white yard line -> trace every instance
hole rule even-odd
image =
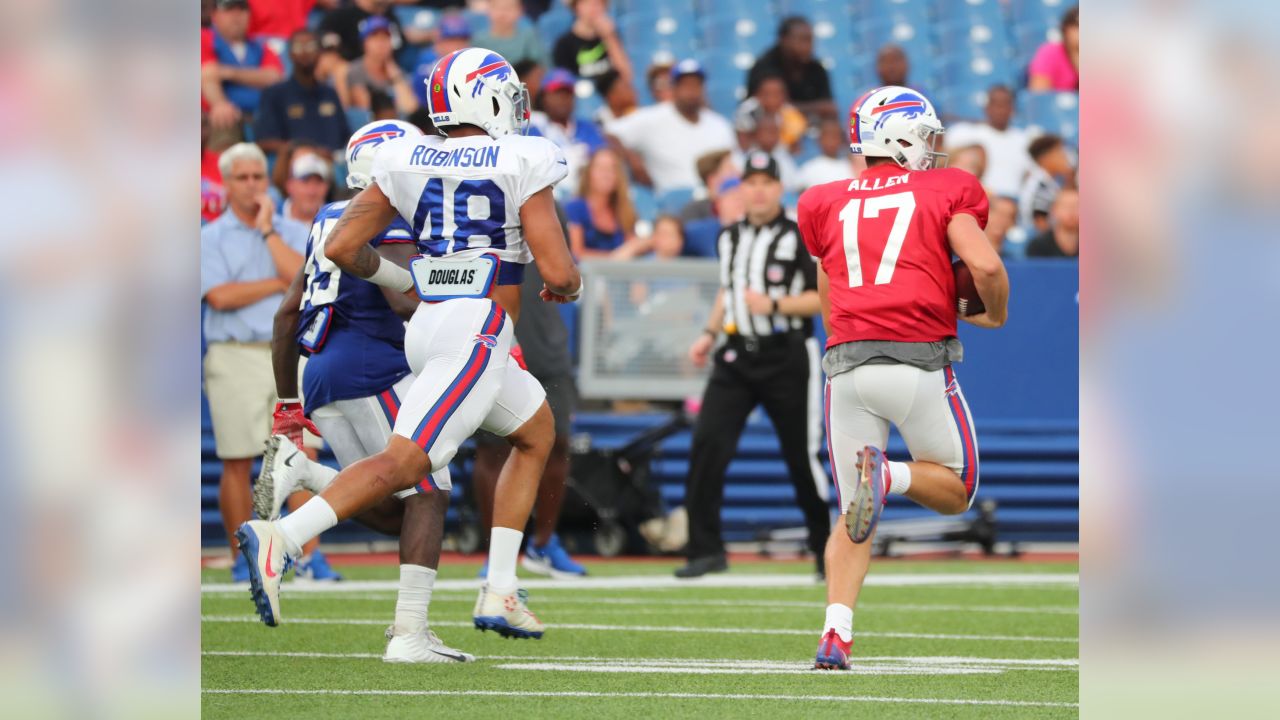
[[[970,656],[855,656],[855,662],[960,665],[986,665],[990,666],[1065,669],[1078,669],[1080,660],[1073,658],[994,658]],[[735,660],[699,658],[649,658],[588,656],[482,655],[479,660],[625,663],[667,666],[701,666],[711,664],[733,665],[745,667],[762,666],[789,662],[781,660]],[[218,650],[204,650],[201,655],[220,657],[276,657],[330,659],[381,659],[381,653],[339,653],[296,651]]]
[[[1079,708],[1079,704],[1059,702],[979,699],[911,698],[899,697],[830,695],[733,694],[697,693],[626,692],[550,691],[440,690],[353,690],[323,689],[305,690],[272,688],[250,689],[216,689],[202,689],[205,694],[370,696],[447,697],[507,697],[518,698],[541,697],[553,698],[654,699],[693,699],[758,701],[762,700],[943,705]]]
[[[943,634],[896,632],[873,632],[859,631],[857,636],[865,638],[926,639],[938,640],[1079,643],[1078,637]],[[706,627],[556,623],[551,625],[550,629],[620,632],[642,632],[740,634],[748,630],[741,627]],[[293,618],[285,616],[282,623],[329,625],[389,625],[388,620],[367,618]],[[202,615],[201,622],[220,623],[259,623],[259,618],[251,615]],[[814,635],[813,629],[758,628],[752,627],[748,631],[753,634],[774,635]],[[432,625],[438,627],[474,627],[473,623],[462,621],[432,621]]]
[[[624,597],[581,598],[538,595],[536,605],[582,605],[657,606],[651,611],[656,614],[665,613],[667,607],[715,607],[729,610],[740,609],[754,612],[756,608],[788,608],[823,609],[827,603],[819,601],[792,601],[691,599],[684,600]],[[865,610],[903,612],[957,612],[1078,615],[1078,608],[1070,606],[1042,606],[862,603],[856,609]],[[333,595],[310,593],[292,594],[289,601],[366,601],[387,602],[394,601],[396,593],[392,591],[373,593],[340,594],[336,590]],[[436,602],[474,602],[475,594],[432,594],[432,600]],[[239,599],[244,596],[244,588],[236,592],[208,594]]]
[[[583,590],[701,588],[754,588],[819,587],[813,577],[806,574],[716,574],[690,580],[683,580],[667,575],[648,575],[580,578],[569,580],[526,578],[520,582],[525,589]],[[968,586],[1032,586],[1077,587],[1080,577],[1074,573],[934,573],[930,574],[871,574],[866,580],[865,587]],[[328,593],[354,591],[396,591],[399,583],[394,580],[351,580],[338,583],[286,583],[283,587],[286,593]],[[442,591],[479,589],[480,579],[437,580],[434,589]],[[247,584],[219,583],[206,583],[201,585],[203,593],[247,592]]]

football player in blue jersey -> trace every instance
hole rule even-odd
[[[280,401],[254,497],[255,510],[262,518],[275,519],[288,495],[301,487],[318,494],[332,482],[338,471],[311,461],[298,449],[304,427],[325,438],[344,468],[384,448],[390,436],[403,398],[414,380],[404,353],[405,323],[419,302],[343,272],[324,255],[324,244],[349,202],[343,200],[322,207],[312,225],[303,268],[295,278],[275,317],[273,363]],[[475,658],[445,645],[428,627],[427,612],[439,560],[445,515],[449,502],[450,478],[447,466],[355,518],[372,528],[400,537],[400,589],[384,658],[387,662],[465,662]],[[421,131],[407,123],[392,120],[371,122],[354,133],[347,148],[348,185],[357,191],[369,185],[373,157],[382,143],[393,138],[422,136]],[[370,242],[386,260],[405,266],[417,249],[408,224],[398,217]],[[310,356],[303,373],[304,408],[295,398],[299,350]]]

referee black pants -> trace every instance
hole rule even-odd
[[[821,555],[830,531],[830,512],[818,489],[829,482],[817,456],[821,443],[821,407],[810,374],[818,372],[816,349],[809,351],[801,334],[780,337],[753,352],[735,338],[717,351],[693,437],[685,501],[689,522],[688,558],[724,554],[721,515],[726,470],[736,450],[748,416],[756,406],[762,404],[776,431],[796,499],[804,515],[810,550]]]

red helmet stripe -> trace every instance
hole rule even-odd
[[[430,77],[429,97],[430,103],[430,109],[432,113],[448,112],[452,109],[448,96],[446,83],[449,69],[457,55],[464,51],[458,50],[443,58],[438,61]]]
[[[859,109],[869,96],[875,92],[879,88],[870,90],[865,93],[852,104],[850,111],[850,118],[849,122],[850,126],[852,142],[860,144],[860,130],[857,116]]]

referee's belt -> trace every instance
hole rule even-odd
[[[807,338],[804,333],[796,331],[789,331],[762,336],[746,336],[739,334],[727,334],[726,339],[726,345],[737,350],[752,353],[781,349],[793,345],[802,345]]]

